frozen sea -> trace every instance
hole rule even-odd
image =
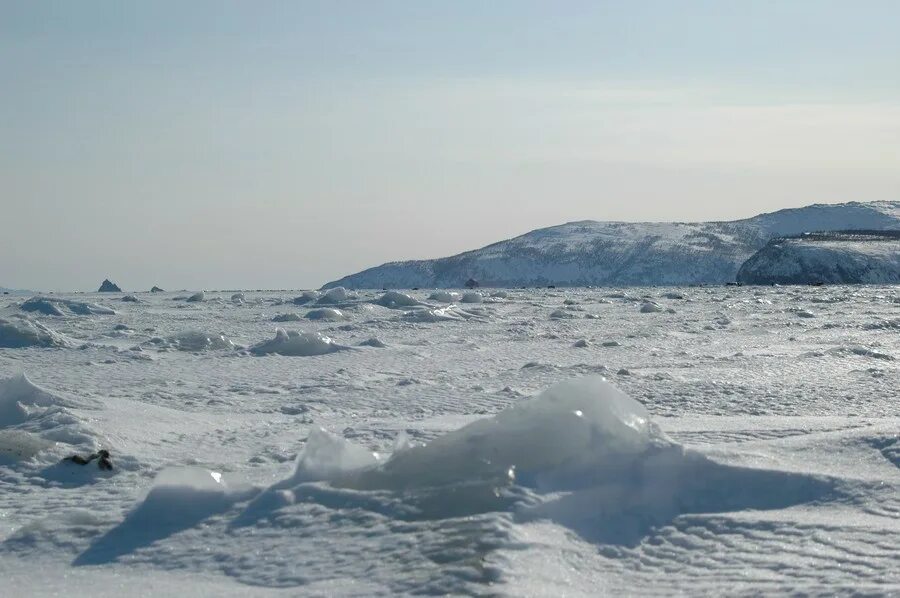
[[[125,595],[327,595],[470,594],[553,596],[794,593],[900,594],[900,286],[479,290],[479,295],[369,292],[143,293],[54,295],[25,304],[26,297],[0,297],[0,595],[120,596]],[[60,460],[109,449],[114,470]]]

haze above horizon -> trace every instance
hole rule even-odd
[[[0,98],[0,194],[5,225],[0,240],[0,285],[49,290],[93,290],[105,276],[128,288],[307,288],[386,261],[452,255],[540,228],[577,220],[682,221],[730,220],[815,203],[900,199],[900,37],[896,36],[900,5],[889,1],[699,2],[313,2],[242,4],[211,3],[0,2],[0,75],[7,84]]]

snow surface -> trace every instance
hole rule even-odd
[[[188,307],[168,293],[140,294],[140,303],[118,303],[114,315],[25,312],[11,295],[0,299],[0,318],[19,327],[50,327],[66,343],[3,346],[0,353],[0,595],[440,595],[833,594],[889,595],[900,592],[900,432],[897,403],[900,381],[900,288],[892,286],[509,290],[495,302],[434,307],[427,291],[407,293],[422,304],[393,310],[374,303],[384,292],[363,292],[340,300],[345,321],[303,320],[301,332],[272,332],[272,315],[299,294],[247,292],[239,305],[226,293],[206,292],[206,300]],[[102,448],[111,451],[113,472],[60,460]],[[172,350],[175,344],[220,336],[235,344],[233,349]],[[640,312],[645,300],[664,309],[651,315]],[[93,295],[59,298],[96,303]],[[549,318],[556,309],[575,318]]]
[[[328,283],[324,287],[371,288],[461,287],[471,278],[486,286],[519,287],[523,286],[648,285],[677,285],[732,282],[741,265],[772,238],[814,231],[854,230],[900,230],[900,201],[817,205],[785,210],[731,222],[682,223],[678,222],[609,222],[581,221],[535,230],[521,236],[447,258],[387,263]]]

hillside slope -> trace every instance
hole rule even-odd
[[[676,223],[644,223],[581,221],[537,230],[472,251],[440,259],[393,262],[365,270],[326,284],[324,288],[338,286],[361,288],[461,287],[471,277],[483,286],[588,285],[670,285],[724,282],[734,280],[740,266],[773,238],[796,235],[810,231],[855,230],[900,230],[900,202],[820,204],[794,209],[788,209],[730,222]]]
[[[737,275],[737,281],[748,284],[893,284],[900,283],[900,231],[869,233],[827,233],[803,235],[799,237],[773,240],[744,263]]]

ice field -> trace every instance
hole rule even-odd
[[[370,292],[205,292],[23,296],[0,297],[0,595],[326,595],[469,594],[559,596],[756,593],[887,594],[900,592],[900,290],[895,286],[731,287]],[[113,470],[62,459],[108,449]]]

